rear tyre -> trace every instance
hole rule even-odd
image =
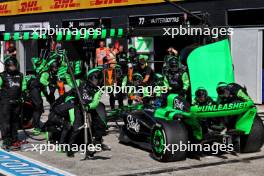
[[[180,151],[179,149],[174,151],[173,149],[176,149],[176,147],[180,147],[180,145],[187,145],[188,141],[188,132],[185,126],[182,122],[178,121],[159,121],[159,125],[155,126],[152,131],[151,136],[151,145],[153,153],[155,159],[162,162],[169,162],[176,161],[185,160],[186,158],[187,151]]]
[[[240,147],[241,153],[246,153],[255,152],[259,151],[263,144],[264,140],[264,126],[262,121],[259,116],[256,116],[254,120],[254,122],[252,126],[251,131],[249,135],[244,135],[240,137]]]

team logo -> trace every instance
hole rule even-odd
[[[127,118],[127,129],[131,130],[137,133],[139,133],[140,129],[140,124],[139,124],[137,119],[133,118],[132,115],[128,115]]]

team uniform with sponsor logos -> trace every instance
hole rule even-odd
[[[95,138],[95,143],[102,143],[102,137],[106,135],[106,130],[107,126],[105,120],[101,117],[99,115],[96,109],[97,109],[100,103],[101,97],[103,92],[96,86],[95,86],[88,81],[83,80],[78,88],[80,92],[82,100],[80,102],[77,97],[77,93],[75,89],[73,89],[68,92],[63,96],[56,100],[51,110],[49,117],[49,119],[44,126],[45,126],[45,130],[52,132],[55,126],[62,126],[61,134],[59,138],[59,143],[68,143],[71,147],[77,142],[77,138],[81,131],[80,128],[84,123],[84,119],[82,111],[80,105],[82,102],[87,112],[88,111],[91,114],[92,122],[91,126],[94,138]],[[72,157],[73,153],[72,153],[70,149],[67,154]]]
[[[217,102],[220,104],[224,104],[228,103],[239,102],[252,101],[252,100],[248,95],[245,88],[244,88],[238,84],[234,83],[231,83],[227,85],[226,88],[230,93],[231,94],[227,97],[222,97],[222,99],[219,95]]]
[[[22,92],[26,89],[26,85],[25,81],[23,77],[23,74],[17,71],[13,73],[9,73],[5,71],[0,74],[0,104],[1,108],[0,117],[1,132],[3,141],[3,145],[6,147],[10,147],[12,143],[15,143],[18,139],[18,132],[17,132],[19,124],[19,118],[21,107],[21,102]]]
[[[169,69],[165,78],[166,85],[167,84],[168,84],[170,88],[169,87],[169,92],[172,93],[176,93],[185,95],[187,92],[190,86],[190,83],[188,73],[187,73],[185,68],[181,68],[177,71],[173,71]]]

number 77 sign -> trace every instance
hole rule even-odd
[[[135,37],[135,47],[138,52],[153,52],[153,38],[151,37]]]

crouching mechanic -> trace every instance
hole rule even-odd
[[[222,104],[238,102],[242,102],[251,101],[253,100],[248,96],[246,89],[238,84],[234,83],[232,83],[228,84],[224,82],[219,82],[217,86],[217,90],[218,96],[217,103]]]
[[[59,143],[69,143],[70,148],[67,152],[67,156],[72,157],[74,156],[74,152],[72,149],[74,144],[76,144],[78,138],[77,138],[81,131],[81,127],[82,127],[84,123],[84,119],[82,111],[79,103],[83,103],[85,108],[91,115],[91,124],[92,132],[94,140],[94,145],[100,144],[103,151],[104,150],[110,150],[111,148],[103,143],[103,138],[106,134],[107,125],[104,119],[100,117],[96,109],[99,105],[103,92],[97,87],[103,85],[103,73],[101,69],[95,68],[88,72],[86,79],[83,80],[78,88],[81,94],[82,102],[79,101],[77,97],[76,90],[74,89],[64,95],[66,96],[62,103],[57,103],[56,101],[50,113],[54,115],[49,117],[49,119],[45,126],[48,130],[49,126],[56,125],[56,122],[60,122],[63,120],[58,120],[58,118],[65,118],[69,123],[62,122],[64,125],[61,137]],[[63,114],[67,114],[67,118],[63,117]],[[95,153],[91,152],[91,156]],[[69,129],[69,124],[71,125]]]
[[[252,101],[252,100],[248,95],[246,89],[238,84],[234,83],[232,83],[228,84],[224,82],[220,82],[217,86],[217,92],[218,96],[217,100],[217,104],[226,104],[239,102],[243,102]],[[225,129],[225,125],[226,126],[231,123],[230,122],[231,118],[224,118],[221,120],[220,118],[220,121],[218,125],[217,126],[219,127],[214,129],[218,129],[220,131]]]
[[[0,73],[0,104],[1,108],[0,115],[0,121],[1,133],[3,141],[3,146],[2,148],[7,150],[15,148],[19,148],[22,143],[21,141],[18,141],[18,132],[19,118],[22,100],[21,101],[22,94],[26,89],[26,83],[22,73],[19,72],[18,68],[18,63],[15,57],[11,56],[7,56],[4,60],[4,64],[5,68],[4,72]]]
[[[194,103],[192,104],[200,106],[205,106],[214,104],[214,103],[213,99],[209,96],[207,90],[205,88],[201,87],[200,87],[196,90],[195,95]]]

